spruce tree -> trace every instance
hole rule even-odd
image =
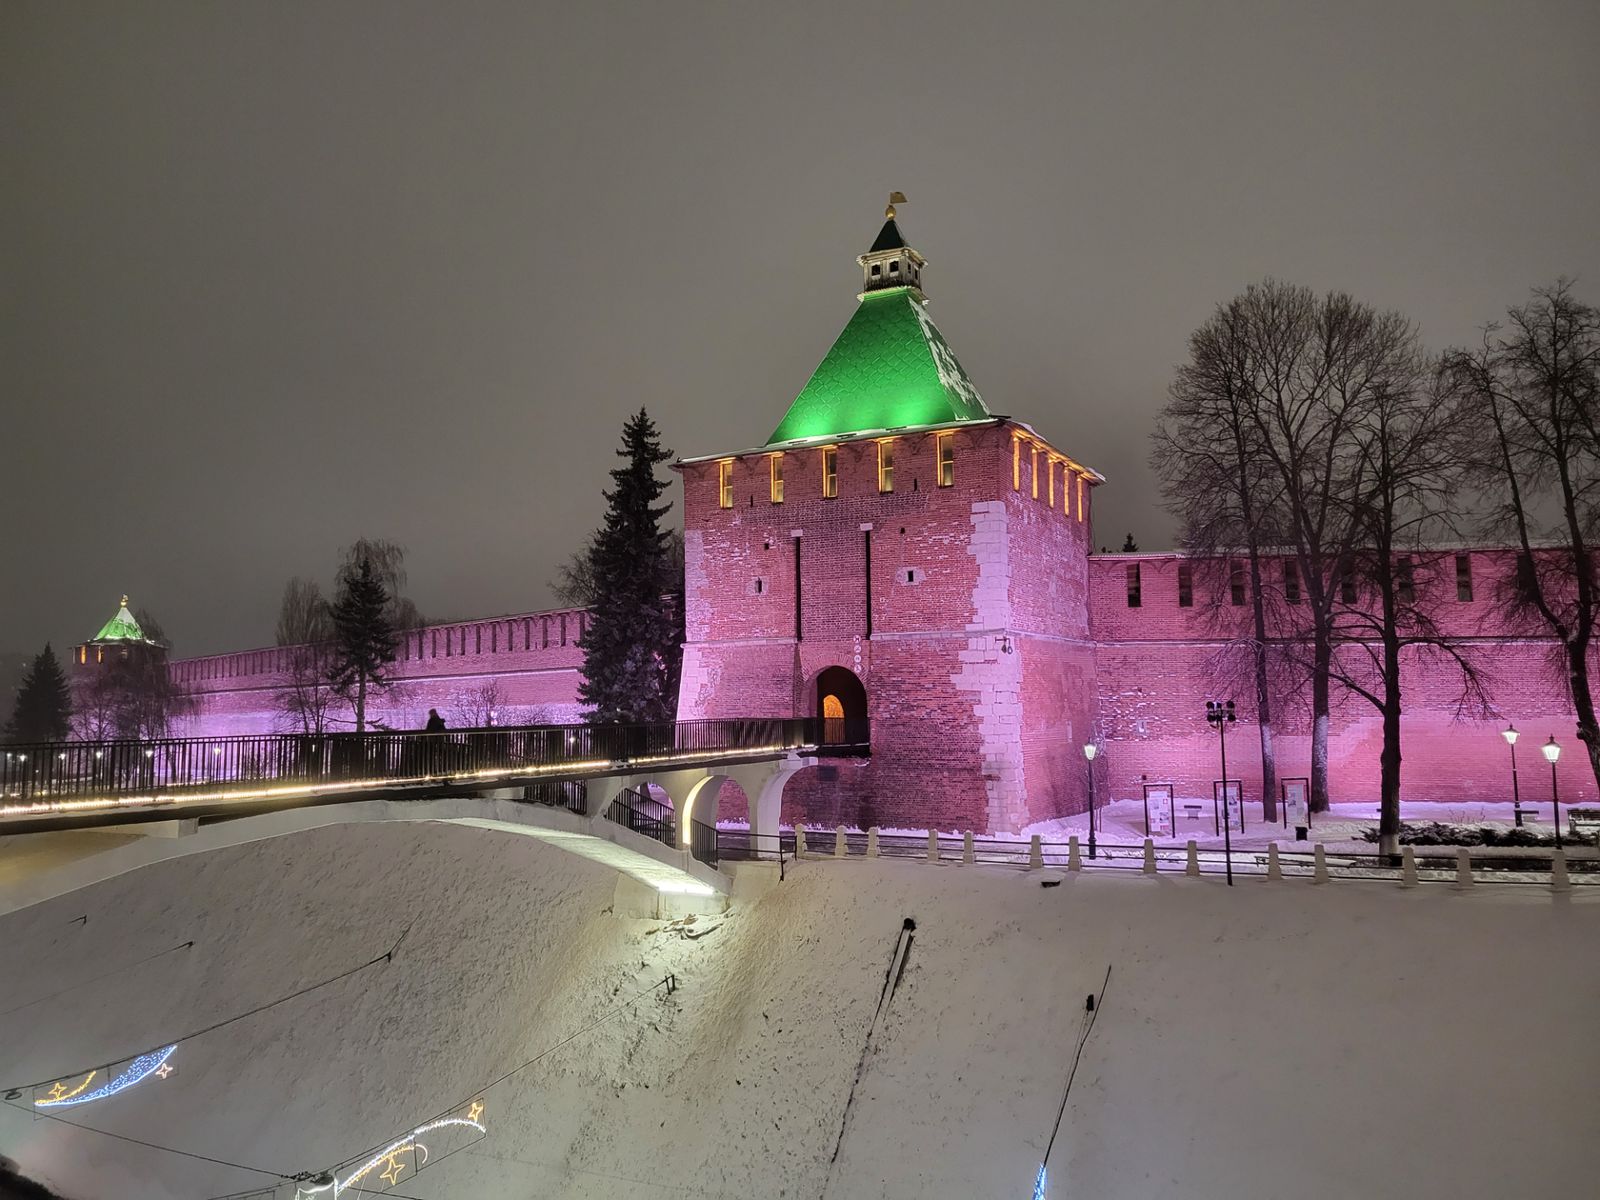
[[[615,486],[604,493],[608,506],[604,524],[595,536],[591,553],[594,599],[588,626],[579,644],[585,657],[579,695],[596,723],[639,723],[672,721],[676,713],[678,676],[682,650],[681,580],[674,577],[674,560],[669,548],[670,534],[660,527],[672,504],[655,504],[667,487],[656,475],[656,468],[671,459],[644,408],[625,423],[618,455],[625,464],[610,472]]]
[[[65,740],[69,736],[72,708],[71,692],[66,677],[48,642],[42,652],[38,654],[24,675],[18,691],[15,707],[5,730],[6,740],[18,743],[53,742]]]
[[[331,612],[334,633],[331,659],[330,682],[337,693],[353,704],[356,732],[366,731],[366,704],[369,690],[386,686],[386,669],[397,657],[397,638],[391,610],[392,598],[370,555],[361,554],[341,568],[338,580],[338,595]]]

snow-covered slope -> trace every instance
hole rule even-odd
[[[1072,876],[1047,889],[1036,872],[859,860],[803,862],[766,895],[686,926],[614,917],[610,873],[531,839],[447,826],[335,827],[159,864],[0,918],[0,1084],[32,1082],[152,1047],[371,960],[405,934],[392,960],[180,1045],[174,1074],[63,1115],[98,1129],[285,1174],[337,1164],[456,1104],[482,1098],[488,1137],[402,1181],[396,1192],[423,1200],[671,1196],[1028,1197],[1084,1020],[1084,998],[1114,969],[1051,1161],[1052,1197],[1453,1197],[1594,1194],[1600,895],[1529,888],[1423,889],[1250,880],[1230,891],[1213,879]],[[217,1196],[272,1185],[272,1177],[201,1162],[48,1121],[0,1106],[0,1152],[74,1199]],[[841,1118],[904,917],[918,925],[905,972],[881,1022],[840,1142]],[[487,1092],[482,1085],[576,1033],[577,1037]],[[678,986],[617,1006],[671,972]]]

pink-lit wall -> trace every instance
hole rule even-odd
[[[569,609],[423,627],[403,635],[400,654],[391,671],[392,686],[369,699],[368,718],[379,727],[411,729],[421,728],[433,707],[455,728],[482,723],[491,708],[497,725],[563,723],[582,720],[577,690],[582,657],[577,644],[587,614]],[[197,708],[181,732],[194,737],[296,731],[301,726],[283,711],[282,699],[288,691],[288,651],[276,647],[175,661],[169,666],[175,681],[195,697]],[[352,727],[349,705],[334,703],[328,727],[335,731]]]
[[[1239,718],[1228,739],[1229,775],[1240,779],[1253,804],[1261,800],[1260,749],[1254,690],[1229,642],[1249,619],[1249,604],[1234,606],[1226,572],[1193,565],[1193,605],[1179,606],[1179,556],[1169,554],[1099,555],[1090,561],[1090,610],[1095,641],[1104,776],[1115,798],[1138,798],[1143,778],[1174,785],[1179,796],[1208,800],[1220,774],[1218,737],[1203,720],[1206,699],[1235,699]],[[1556,644],[1533,629],[1510,626],[1500,605],[1515,568],[1515,555],[1502,547],[1470,547],[1419,557],[1415,565],[1416,597],[1480,673],[1490,708],[1464,704],[1460,671],[1437,654],[1409,648],[1402,659],[1402,798],[1404,802],[1510,801],[1510,754],[1499,732],[1512,722],[1525,735],[1518,743],[1522,798],[1545,805],[1550,799],[1550,769],[1537,747],[1553,734],[1566,748],[1558,767],[1563,801],[1594,803],[1596,783],[1575,734],[1575,719],[1558,671],[1551,670]],[[1377,802],[1382,727],[1378,710],[1366,699],[1336,690],[1330,730],[1330,791],[1333,802]],[[1310,735],[1307,697],[1292,692],[1274,695],[1275,756],[1279,778],[1309,775]],[[1264,575],[1264,594],[1285,609],[1282,562],[1273,561]],[[1457,599],[1456,555],[1468,556],[1472,599]],[[1128,568],[1138,566],[1141,605],[1130,607]]]

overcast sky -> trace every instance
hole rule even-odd
[[[892,187],[908,193],[901,228],[927,259],[932,312],[992,410],[1020,417],[1110,480],[1098,494],[1096,541],[1163,547],[1171,538],[1145,463],[1148,431],[1189,333],[1217,302],[1267,273],[1407,311],[1435,346],[1463,340],[1538,283],[1576,274],[1583,297],[1600,300],[1600,3],[1081,4],[780,4],[20,3],[0,3],[0,550],[0,651],[90,636],[125,592],[158,614],[181,654],[267,644],[286,577],[330,575],[339,545],[368,534],[408,546],[414,598],[428,616],[484,615],[546,606],[553,570],[596,522],[621,420],[643,402],[681,455],[762,443],[854,309],[858,267]]]

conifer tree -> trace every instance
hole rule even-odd
[[[66,739],[70,729],[72,701],[69,685],[51,646],[48,642],[42,652],[38,654],[24,676],[18,691],[15,707],[4,731],[8,741],[20,743],[61,741]]]
[[[331,659],[330,682],[337,693],[353,704],[356,732],[366,731],[366,705],[369,691],[387,686],[386,669],[397,658],[396,632],[392,614],[392,596],[370,554],[359,553],[341,567],[338,578],[338,595],[331,612],[334,633]]]
[[[671,503],[656,505],[667,485],[657,478],[655,469],[673,456],[660,445],[658,431],[643,408],[624,425],[618,456],[625,464],[610,472],[615,486],[604,493],[608,504],[605,522],[594,538],[591,555],[594,601],[588,626],[579,644],[585,657],[579,697],[591,711],[590,720],[601,723],[660,722],[675,719],[683,635],[680,579],[675,578],[669,533],[661,528],[661,519],[670,511]]]

